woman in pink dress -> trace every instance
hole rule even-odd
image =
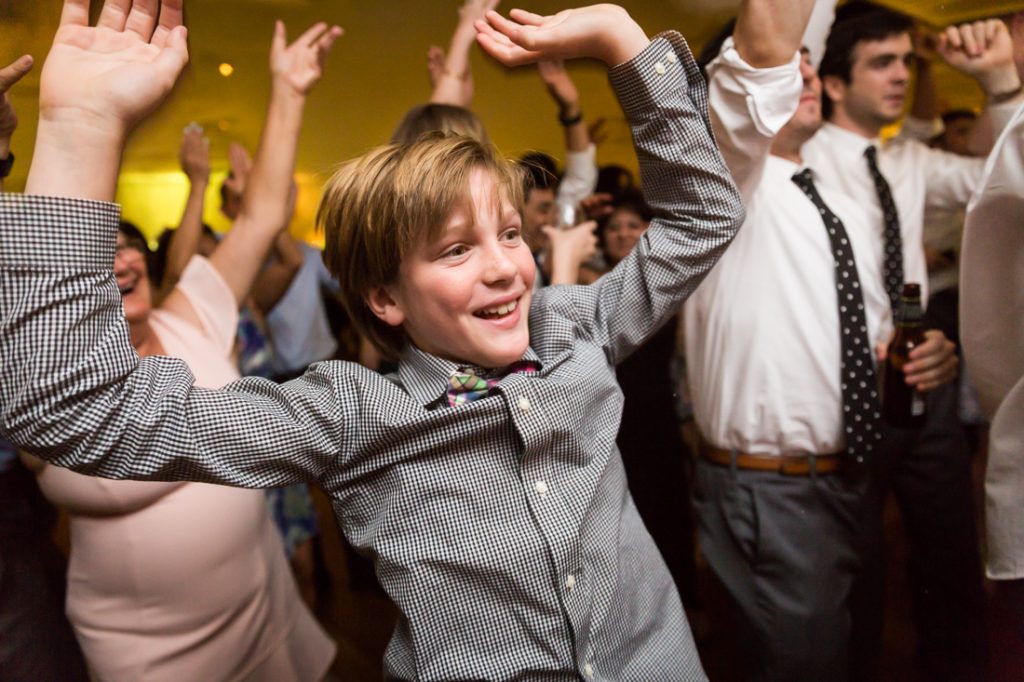
[[[317,624],[300,599],[278,535],[268,515],[263,492],[202,484],[114,481],[80,475],[35,461],[39,484],[49,499],[69,511],[71,522],[71,552],[68,581],[67,611],[93,674],[99,680],[149,681],[216,680],[316,681],[324,677],[334,656],[334,643]],[[185,360],[201,387],[219,387],[239,377],[232,355],[239,308],[276,233],[289,222],[286,215],[297,139],[305,95],[319,79],[324,57],[341,29],[317,26],[288,48],[279,23],[271,52],[272,94],[267,122],[240,216],[233,230],[209,259],[193,257],[174,290],[153,310],[142,235],[124,225],[118,237],[115,270],[133,343],[140,356],[165,355]]]

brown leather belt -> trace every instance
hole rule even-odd
[[[730,467],[735,461],[735,466],[740,469],[775,472],[786,475],[797,476],[809,476],[814,472],[818,474],[828,474],[840,471],[844,467],[845,456],[841,454],[803,455],[758,455],[738,452],[734,454],[730,451],[712,446],[702,440],[700,446],[700,456],[713,464]]]

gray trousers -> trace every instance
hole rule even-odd
[[[852,649],[854,611],[850,602],[862,570],[862,557],[874,554],[868,548],[881,542],[881,529],[870,502],[869,477],[849,478],[838,474],[795,476],[726,467],[698,460],[694,493],[700,546],[706,559],[739,607],[739,648],[746,656],[747,680],[822,681],[839,682],[849,679],[856,663]]]

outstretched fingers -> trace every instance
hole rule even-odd
[[[153,37],[160,11],[160,0],[134,0],[125,21],[125,31],[136,33],[144,42],[150,42]]]
[[[89,25],[89,0],[65,0],[62,11],[60,26],[70,26],[72,25],[85,26]]]
[[[477,40],[483,50],[493,58],[507,66],[515,66],[536,61],[540,56],[517,45],[507,33],[518,30],[518,25],[506,20],[495,12],[488,12],[486,21],[477,21],[475,25],[477,32]]]
[[[183,0],[162,0],[160,10],[159,19],[159,23],[155,31],[151,42],[156,46],[162,48],[166,46],[170,33],[177,27],[183,24]]]
[[[126,23],[132,4],[132,0],[106,0],[101,11],[97,24],[97,28],[106,28],[120,32],[124,30]]]
[[[321,37],[327,28],[327,23],[322,21],[315,24],[309,28],[296,40],[296,44],[312,47]]]

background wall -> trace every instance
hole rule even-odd
[[[429,44],[446,46],[457,17],[458,0],[391,0],[384,2],[341,0],[186,0],[192,62],[168,102],[136,131],[125,155],[119,198],[126,216],[150,234],[177,223],[187,190],[184,178],[178,170],[177,151],[182,127],[194,120],[203,125],[210,139],[215,173],[207,204],[207,220],[219,230],[228,227],[218,213],[216,187],[226,171],[226,147],[233,139],[255,148],[268,94],[267,55],[274,19],[283,18],[292,37],[319,19],[339,24],[346,30],[330,57],[325,77],[309,100],[298,161],[300,197],[293,233],[316,242],[311,226],[321,183],[335,164],[386,140],[405,110],[430,96],[424,57]],[[555,108],[532,67],[504,70],[475,49],[472,60],[476,89],[475,107],[500,150],[512,156],[536,148],[560,156],[564,146]],[[7,188],[19,192],[23,186],[34,139],[40,69],[60,16],[61,0],[0,0],[0,60],[4,65],[27,51],[37,58],[36,68],[12,91],[12,100],[22,122],[12,146],[18,159]],[[739,0],[626,0],[622,3],[652,36],[671,27],[680,30],[697,50],[736,9]],[[603,65],[583,62],[569,65],[582,95],[583,108],[588,120],[604,116],[609,137],[599,149],[599,162],[636,167],[624,118],[608,87]],[[884,0],[934,26],[1024,8],[1021,0]],[[972,82],[941,68],[938,72],[944,106],[980,106],[983,100]],[[520,4],[538,13],[551,13],[572,3],[538,0]],[[217,71],[220,64],[231,63],[235,73],[226,78]],[[507,0],[501,10],[517,5]],[[102,2],[95,0],[93,10],[97,12]]]

